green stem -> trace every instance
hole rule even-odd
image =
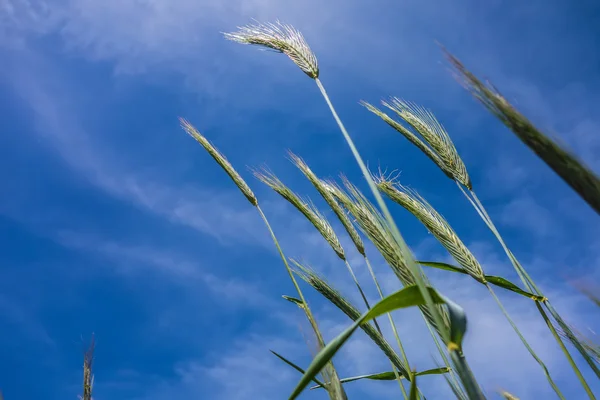
[[[468,194],[463,187],[457,182],[459,188],[472,205],[500,243],[525,287],[540,296],[544,296],[525,269],[516,258],[505,242],[483,205],[472,189]],[[543,309],[536,301],[536,305],[540,314],[545,321],[554,338],[559,345],[564,354],[586,392],[591,399],[596,399],[588,384],[556,330]],[[600,371],[587,352],[574,336],[571,336],[575,339],[571,341],[587,362],[599,378],[600,376]],[[552,315],[567,333],[572,332],[568,326],[550,304],[546,299],[544,303]]]
[[[551,377],[549,371],[546,366],[531,347],[518,328],[514,322],[505,308],[503,304],[497,296],[490,285],[486,284],[486,286],[492,296],[498,305],[504,315],[527,349],[531,355],[538,363],[542,368],[550,384],[560,399],[565,400],[565,399],[560,390]]]
[[[319,349],[325,348],[325,342],[319,329],[316,321],[305,298],[301,289],[297,282],[276,236],[266,216],[259,205],[255,205],[261,217],[270,233],[274,243],[283,262],[302,303],[302,308],[315,334],[319,345]],[[345,400],[347,397],[341,384],[333,363],[329,363],[331,367],[329,372],[332,374],[332,380],[336,385],[335,392],[340,394],[341,398]]]
[[[409,269],[413,275],[427,306],[431,308],[431,313],[440,333],[444,336],[443,339],[447,344],[450,340],[449,333],[443,324],[443,320],[433,301],[424,281],[420,273],[420,270],[399,231],[380,193],[354,143],[338,115],[324,87],[319,79],[315,77],[315,81],[341,131],[357,162],[382,212],[388,223],[394,238],[400,248],[400,251],[406,260]]]
[[[387,315],[392,329],[404,361],[406,371],[410,371],[410,367],[407,356],[401,341],[391,314],[392,313],[388,313]],[[368,259],[365,254],[364,258],[372,278],[376,286],[381,299],[383,299],[384,295],[379,284],[373,269]],[[393,365],[395,373],[402,390],[404,397],[407,398],[406,392],[397,372],[395,367]],[[376,326],[380,334],[383,336],[383,334],[379,326]]]
[[[475,383],[477,383],[472,371],[466,360],[462,351],[453,348],[450,352],[450,356],[456,368],[458,373],[461,378],[461,381],[468,384],[463,385],[466,391],[469,400],[484,400],[486,399],[480,387]],[[474,382],[475,384],[469,384]]]

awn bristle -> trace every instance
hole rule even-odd
[[[305,266],[294,260],[291,260],[297,268],[294,272],[327,299],[354,322],[361,317],[361,312],[345,298],[342,294],[327,283],[325,279],[321,277],[313,270]],[[386,340],[370,323],[360,325],[361,328],[371,339],[386,355],[403,376],[407,376],[408,368]]]
[[[470,178],[467,172],[466,167],[459,155],[454,144],[446,131],[431,111],[413,103],[405,101],[395,97],[391,97],[390,102],[382,101],[382,104],[397,114],[420,134],[436,153],[444,165],[446,170],[452,173],[452,178],[462,184],[469,189],[472,187]]]
[[[403,207],[417,218],[429,231],[439,241],[464,269],[467,273],[480,282],[485,283],[484,273],[480,264],[458,236],[446,220],[421,196],[415,191],[405,187],[381,174],[373,178],[376,180],[378,188],[392,200]]]
[[[317,60],[315,55],[310,48],[302,34],[292,26],[278,22],[273,23],[257,23],[239,27],[237,32],[223,34],[227,39],[244,44],[249,44],[261,46],[286,54],[298,67],[310,77],[314,79],[318,78],[319,74],[319,70]]]
[[[303,159],[289,151],[289,155],[292,161],[307,178],[320,194],[336,215],[342,224],[361,255],[365,256],[365,250],[363,242],[346,213],[338,203],[325,185],[313,172],[304,161]]]
[[[213,158],[225,171],[228,175],[238,187],[254,207],[258,205],[257,199],[251,189],[229,162],[223,154],[209,141],[192,126],[187,120],[180,118],[180,122],[183,129],[192,137],[205,148],[205,149]]]
[[[335,232],[327,220],[316,208],[313,204],[303,200],[290,189],[278,178],[271,172],[264,169],[262,171],[254,170],[255,177],[275,191],[302,213],[315,227],[342,260],[346,260],[344,251]]]

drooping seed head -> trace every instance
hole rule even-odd
[[[379,189],[393,201],[399,204],[416,217],[456,260],[466,272],[480,282],[485,282],[484,273],[480,264],[444,218],[422,197],[416,192],[399,184],[381,174],[373,177]]]
[[[291,152],[288,153],[292,161],[314,186],[339,219],[355,245],[359,253],[364,256],[365,255],[365,251],[363,242],[346,213],[338,203],[325,185],[313,172],[304,161],[304,160]]]
[[[442,165],[437,164],[446,174],[450,174],[451,178],[462,184],[469,189],[471,189],[471,181],[464,163],[460,157],[453,142],[447,132],[435,117],[431,111],[413,103],[392,97],[389,102],[382,100],[382,104],[394,112],[416,130],[429,145],[437,155]]]
[[[451,172],[446,167],[436,152],[435,152],[413,132],[387,115],[387,114],[371,104],[361,100],[361,104],[367,108],[371,112],[378,116],[390,126],[400,133],[418,148],[438,166],[449,178],[454,179]]]
[[[225,171],[242,192],[254,207],[258,205],[257,199],[251,189],[229,162],[224,155],[186,120],[180,117],[180,123],[183,129],[192,137],[205,148],[205,149],[213,158]]]
[[[254,170],[255,177],[268,186],[290,203],[308,219],[342,260],[345,260],[345,254],[343,249],[335,232],[327,220],[316,208],[311,202],[304,201],[290,189],[276,176],[271,172],[264,168],[260,171]]]
[[[277,21],[274,23],[257,23],[239,27],[237,32],[229,33],[224,33],[225,38],[239,43],[256,45],[271,49],[285,54],[305,73],[310,77],[314,79],[318,78],[319,74],[319,70],[316,57],[308,45],[302,34],[292,26]]]
[[[502,96],[499,91],[490,84],[486,84],[480,80],[472,73],[455,57],[446,51],[446,55],[454,68],[455,75],[465,88],[502,122],[524,143],[592,207],[600,215],[600,177],[574,154],[537,128],[526,116],[521,113]]]

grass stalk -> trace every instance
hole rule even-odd
[[[316,321],[300,287],[299,286],[289,265],[278,240],[267,218],[259,204],[257,199],[250,187],[234,168],[224,155],[207,139],[185,119],[180,118],[180,122],[183,129],[202,146],[217,163],[227,174],[240,190],[247,199],[257,210],[268,230],[293,284],[302,303],[302,308],[312,328],[318,343],[320,349],[325,348],[325,343]],[[331,361],[326,367],[325,371],[330,378],[328,387],[326,388],[332,400],[345,400],[347,397],[341,384],[340,379]]]
[[[541,367],[545,374],[548,381],[559,398],[563,400],[566,398],[564,396],[552,378],[549,371],[544,362],[540,359],[524,337],[513,320],[501,301],[497,296],[492,288],[488,283],[485,286],[498,305],[505,317],[519,337],[520,339],[531,355]]]
[[[475,257],[459,237],[442,215],[421,196],[416,191],[408,189],[397,182],[381,174],[376,179],[379,189],[391,199],[415,216],[457,261],[466,273],[479,283],[485,285],[515,332],[531,355],[538,363],[543,370],[550,384],[560,398],[565,399],[550,375],[546,366],[526,340],[487,281],[482,267]]]
[[[327,188],[325,183],[319,179],[302,158],[299,157],[291,152],[288,152],[292,161],[311,183],[329,206],[342,224],[355,246],[357,250],[363,257],[372,278],[378,291],[380,298],[383,299],[384,295],[366,253],[363,241],[345,212]],[[391,314],[387,314],[395,338],[404,360],[406,367],[410,365],[400,338]],[[358,283],[354,273],[346,259],[348,269],[359,289],[368,309],[371,309]],[[404,388],[400,381],[400,377],[392,364],[397,378],[404,393]],[[375,318],[374,321],[376,328],[382,335],[382,332]]]
[[[416,285],[424,301],[425,305],[431,309],[433,318],[438,331],[451,353],[456,351],[452,349],[460,348],[460,344],[453,342],[452,333],[449,326],[444,325],[441,313],[435,306],[433,299],[426,286],[422,271],[400,233],[368,170],[353,141],[338,115],[326,91],[319,78],[319,70],[316,57],[306,42],[302,34],[291,26],[278,23],[272,24],[258,24],[241,27],[238,32],[224,34],[226,38],[243,44],[259,45],[287,55],[306,75],[315,80],[318,87],[355,158],[384,217],[387,221],[395,244],[394,248],[406,262],[416,281]],[[470,380],[462,382],[471,387],[472,392],[482,393],[472,374],[467,372],[463,373],[464,378]],[[462,358],[458,368],[464,368],[467,361]]]
[[[544,298],[542,302],[567,336],[566,336],[583,357],[594,372],[600,379],[600,370],[586,349],[559,314],[552,306],[548,298],[544,296],[533,280],[508,247],[486,210],[474,191],[467,192],[459,185],[463,194],[467,197],[478,212],[484,222],[492,232],[502,246],[510,261],[523,283],[531,291]],[[539,303],[536,302],[537,309],[544,320],[556,342],[560,347],[562,351],[586,392],[591,400],[596,398],[583,375],[562,340],[556,329]]]
[[[347,143],[350,148],[355,159],[373,195],[391,230],[392,235],[402,254],[406,261],[408,267],[411,271],[415,278],[415,281],[427,305],[431,308],[433,320],[441,333],[443,338],[446,343],[450,343],[450,339],[449,332],[445,332],[444,326],[441,316],[437,310],[424,282],[420,268],[416,263],[412,254],[400,233],[393,218],[368,170],[353,141],[337,113],[329,97],[325,88],[318,77],[314,79],[334,118]]]
[[[423,140],[419,139],[415,134],[380,111],[367,103],[364,103],[370,111],[377,115],[404,136],[424,153],[449,177],[456,182],[458,186],[499,241],[509,258],[521,280],[528,290],[536,292],[539,296],[543,297],[525,270],[505,244],[486,211],[476,196],[466,169],[454,145],[446,131],[430,112],[406,102],[393,98],[392,103],[382,102],[391,109],[417,132],[422,136]],[[588,391],[589,386],[578,369],[572,362],[572,357],[556,333],[554,326],[548,325],[554,338],[558,338],[559,345],[572,366],[574,366],[574,371],[584,387]],[[598,368],[584,348],[574,336],[572,342],[599,378]],[[544,303],[557,322],[568,332],[569,328],[549,302],[544,297]],[[464,188],[466,188],[473,196],[469,196]],[[548,318],[543,313],[542,318]],[[537,307],[543,312],[543,308]]]

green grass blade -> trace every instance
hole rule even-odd
[[[526,297],[528,297],[536,301],[543,301],[546,299],[543,297],[526,291],[520,288],[515,284],[502,277],[489,275],[485,275],[486,280],[490,283],[494,285],[514,292]]]
[[[294,363],[276,352],[272,350],[269,350],[270,352],[282,361],[294,369],[303,374],[305,373],[305,370],[300,367]],[[313,381],[320,387],[325,387],[324,383],[313,377]]]
[[[490,275],[484,275],[487,282],[494,285],[537,301],[543,301],[546,299],[542,296],[540,296],[522,289],[515,284],[502,277]],[[426,261],[416,261],[421,265],[443,270],[464,274],[468,274],[461,268],[447,263]]]
[[[303,308],[304,308],[304,304],[303,301],[297,298],[289,296],[283,295],[282,297],[286,300],[297,305],[298,307]]]
[[[333,357],[341,348],[361,324],[366,323],[379,316],[398,309],[424,305],[425,301],[418,286],[414,285],[405,288],[385,298],[376,304],[356,321],[348,328],[329,343],[317,354],[289,398],[291,400],[296,399],[309,383]],[[435,304],[442,304],[447,301],[433,289],[428,287],[429,296]]]
[[[421,265],[449,271],[464,274],[468,274],[465,270],[460,267],[455,266],[447,263],[438,262],[422,261],[417,261],[417,263],[421,264]]]
[[[388,371],[379,373],[363,375],[346,378],[341,379],[340,382],[345,383],[351,382],[364,379],[372,380],[385,381],[389,381],[396,380],[396,373],[393,371]],[[430,375],[437,375],[444,374],[449,372],[449,368],[445,367],[441,367],[427,370],[415,373],[415,376]],[[312,389],[321,388],[323,385],[319,385],[309,388]]]

